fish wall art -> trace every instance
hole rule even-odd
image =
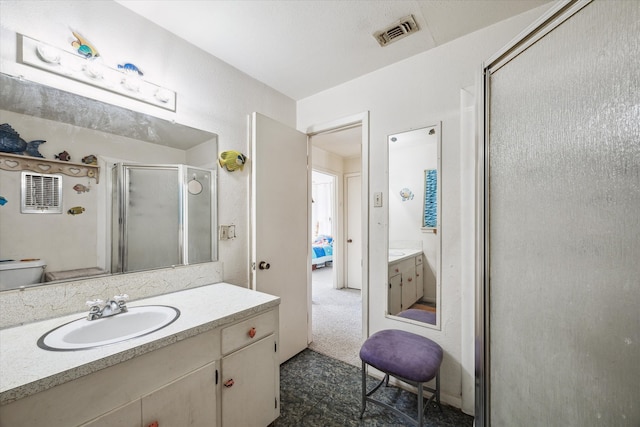
[[[25,154],[34,157],[45,158],[38,150],[40,144],[45,143],[45,140],[34,140],[28,142],[21,138],[18,132],[13,129],[8,123],[0,124],[0,152],[2,152],[22,155]]]

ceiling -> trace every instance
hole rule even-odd
[[[452,40],[549,2],[550,0],[256,0],[115,0],[124,6],[247,74],[295,100],[299,100],[448,42]],[[421,30],[382,48],[372,34],[388,27],[407,15],[412,15]]]

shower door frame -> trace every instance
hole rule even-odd
[[[490,290],[488,273],[490,265],[489,206],[489,125],[491,85],[491,75],[527,49],[590,3],[593,0],[565,0],[550,9],[502,49],[482,64],[480,83],[482,97],[479,98],[478,105],[479,118],[477,131],[480,138],[480,148],[478,152],[477,199],[477,228],[476,245],[478,256],[476,263],[475,338],[476,344],[475,356],[476,360],[475,419],[475,427],[490,426],[490,373],[490,321],[489,314]]]
[[[127,225],[125,211],[128,201],[128,195],[125,179],[126,175],[125,170],[130,167],[141,169],[155,169],[178,170],[178,202],[180,209],[178,216],[178,265],[189,265],[197,263],[189,263],[189,245],[188,236],[189,222],[188,218],[189,213],[187,184],[189,180],[187,175],[189,169],[208,172],[211,178],[209,191],[211,203],[211,229],[210,242],[211,260],[202,262],[216,261],[218,259],[217,240],[217,173],[215,169],[207,169],[184,164],[155,164],[119,162],[112,167],[117,177],[114,181],[116,185],[113,189],[115,197],[111,211],[116,212],[119,219],[117,234],[113,230],[115,217],[110,220],[112,229],[110,235],[112,240],[111,245],[112,249],[110,253],[111,259],[109,263],[111,267],[111,273],[129,273],[144,270],[128,270],[128,249],[124,243],[127,239]],[[162,268],[175,267],[175,265],[168,265],[153,268]],[[112,241],[117,236],[118,242]],[[118,249],[113,249],[116,244]],[[115,254],[116,260],[112,259]]]

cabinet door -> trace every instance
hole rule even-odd
[[[156,421],[159,427],[169,427],[173,426],[188,427],[215,427],[217,422],[216,411],[215,362],[212,362],[147,395],[142,397],[142,422],[143,427],[149,426]]]
[[[415,269],[415,265],[413,265],[407,269],[402,271],[402,310],[406,310],[410,308],[416,300],[416,286]]]
[[[388,314],[395,315],[401,311],[401,293],[402,289],[401,284],[401,274],[397,274],[389,277],[388,300]]]
[[[124,427],[141,427],[141,402],[139,398],[137,400],[113,410],[93,420],[81,425],[80,427],[111,427],[115,426]]]
[[[422,299],[424,295],[424,284],[423,269],[423,265],[420,261],[420,263],[416,265],[415,269],[416,271],[415,275],[416,279],[416,302]],[[416,261],[418,263],[418,258],[422,258],[417,256]]]
[[[276,335],[271,335],[223,358],[221,367],[222,375],[221,399],[222,427],[265,427],[275,420],[279,415],[279,402],[278,361],[276,347]]]

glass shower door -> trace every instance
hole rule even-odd
[[[124,165],[124,199],[123,226],[122,271],[127,272],[145,270],[181,264],[181,237],[182,230],[181,205],[181,191],[178,166],[147,166]]]
[[[481,425],[510,426],[613,426],[640,425],[640,156],[640,7],[637,1],[596,1],[589,3],[538,40],[487,68],[487,122],[485,218],[486,253],[484,299],[484,382],[479,398],[486,398]]]

